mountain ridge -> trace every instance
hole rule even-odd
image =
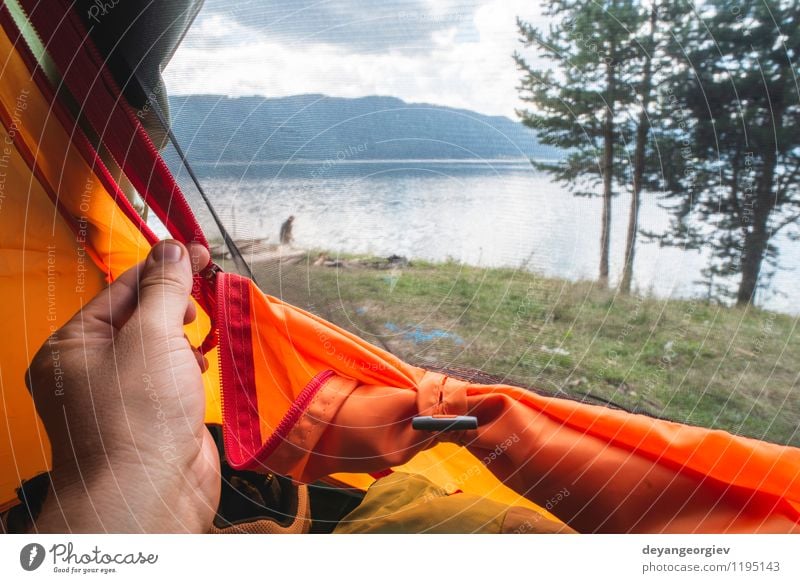
[[[369,96],[352,98],[332,97],[321,94],[305,94],[272,98],[257,96],[230,97],[212,94],[170,96],[172,125],[179,140],[193,162],[209,164],[222,163],[251,163],[292,160],[476,159],[558,158],[558,150],[539,143],[534,131],[504,116],[489,116],[466,109],[423,103],[409,103],[392,96]]]

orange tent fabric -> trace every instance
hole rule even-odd
[[[313,315],[261,293],[251,281],[209,265],[193,292],[201,315],[188,332],[192,343],[210,350],[211,371],[205,374],[209,422],[222,422],[228,459],[237,467],[283,473],[301,481],[329,477],[366,486],[371,480],[364,474],[396,467],[421,472],[447,490],[477,493],[505,503],[524,504],[549,516],[548,510],[581,532],[786,532],[800,529],[800,450],[599,407],[537,395],[514,387],[479,385],[416,368]],[[39,3],[25,0],[23,6],[47,45],[67,89],[86,112],[79,124],[60,103],[21,40],[5,8],[2,13],[0,97],[6,179],[0,219],[0,300],[5,319],[22,341],[3,350],[0,457],[3,470],[0,500],[10,504],[17,483],[47,468],[49,448],[23,384],[26,364],[48,335],[112,278],[141,259],[155,239],[121,194],[81,129],[89,123],[123,171],[177,240],[206,242],[173,178],[89,43],[67,0],[55,0],[44,10]],[[429,432],[412,429],[411,420],[417,415],[475,415],[478,430]]]
[[[223,415],[228,458],[237,467],[283,473],[306,482],[340,471],[371,472],[406,463],[417,453],[443,441],[463,445],[476,457],[475,475],[487,470],[516,491],[544,508],[560,492],[568,492],[555,514],[580,531],[639,532],[670,532],[787,531],[796,529],[800,514],[800,451],[715,431],[539,395],[515,387],[476,385],[417,368],[316,317],[261,293],[250,281],[233,274],[218,274],[218,309],[223,387]],[[410,421],[415,415],[476,415],[480,424],[477,431],[431,432],[413,430]]]

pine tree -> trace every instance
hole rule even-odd
[[[764,287],[769,274],[764,265],[776,268],[778,255],[774,237],[784,230],[797,238],[800,215],[800,105],[795,67],[800,53],[800,7],[797,0],[761,0],[751,3],[730,3],[714,0],[708,3],[682,42],[685,54],[675,56],[692,65],[670,79],[665,107],[673,118],[671,134],[680,147],[671,150],[665,175],[668,195],[665,201],[674,214],[671,230],[662,238],[662,243],[708,249],[712,260],[703,274],[716,285],[715,294],[732,296],[740,306],[752,302],[759,287]],[[735,291],[731,287],[731,278],[739,278]]]
[[[632,190],[628,221],[622,279],[620,285],[621,292],[630,293],[632,285],[636,243],[639,225],[639,212],[641,196],[644,184],[647,161],[647,144],[650,133],[651,114],[649,110],[653,97],[653,75],[654,61],[658,63],[657,28],[659,20],[659,7],[657,2],[652,1],[646,27],[641,39],[637,44],[641,57],[641,72],[636,89],[639,111],[635,132],[635,148],[633,164]]]
[[[612,0],[593,2],[570,0],[555,0],[549,4],[545,13],[553,22],[546,33],[518,19],[518,27],[524,48],[534,47],[538,56],[550,63],[550,67],[534,68],[519,51],[513,56],[522,75],[520,87],[520,98],[533,106],[517,112],[525,125],[536,129],[542,143],[565,149],[565,159],[557,163],[535,163],[536,167],[547,172],[577,196],[596,196],[599,185],[603,203],[601,225],[599,281],[603,286],[608,284],[612,200],[625,173],[618,161],[625,155],[619,125],[625,118],[634,93],[624,79],[624,65],[634,57],[631,40],[632,34],[641,27],[643,13],[632,0]]]
[[[639,233],[639,214],[643,192],[662,192],[665,178],[662,157],[675,147],[674,135],[670,132],[661,133],[662,108],[657,89],[687,66],[678,55],[683,47],[684,32],[693,15],[694,4],[686,0],[652,0],[642,4],[641,27],[633,39],[635,57],[626,66],[626,82],[630,84],[636,98],[631,110],[628,122],[632,136],[633,152],[629,161],[632,168],[631,175],[627,182],[630,186],[631,194],[623,269],[620,288],[625,293],[630,293],[633,277],[636,246]]]

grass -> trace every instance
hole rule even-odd
[[[309,253],[309,261],[293,266],[256,268],[267,292],[311,310],[414,363],[476,368],[515,384],[538,387],[547,392],[592,400],[608,400],[628,409],[780,443],[800,446],[800,396],[796,390],[800,347],[795,317],[753,308],[739,309],[703,302],[618,294],[589,282],[571,282],[513,269],[485,269],[448,262],[436,264],[416,261],[406,266],[391,268],[365,267],[366,258],[346,257],[346,267],[313,266],[314,253]]]

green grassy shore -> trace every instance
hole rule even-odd
[[[379,258],[353,257],[330,259],[327,265],[315,265],[316,251],[292,266],[260,265],[255,270],[267,292],[311,310],[412,362],[481,369],[508,382],[541,388],[545,392],[596,401],[609,401],[626,408],[696,425],[721,429],[779,443],[800,446],[800,393],[797,389],[800,357],[796,317],[753,308],[738,309],[696,300],[669,300],[641,295],[626,296],[600,288],[593,282],[574,282],[544,277],[524,270],[475,268],[453,262],[390,264]]]

